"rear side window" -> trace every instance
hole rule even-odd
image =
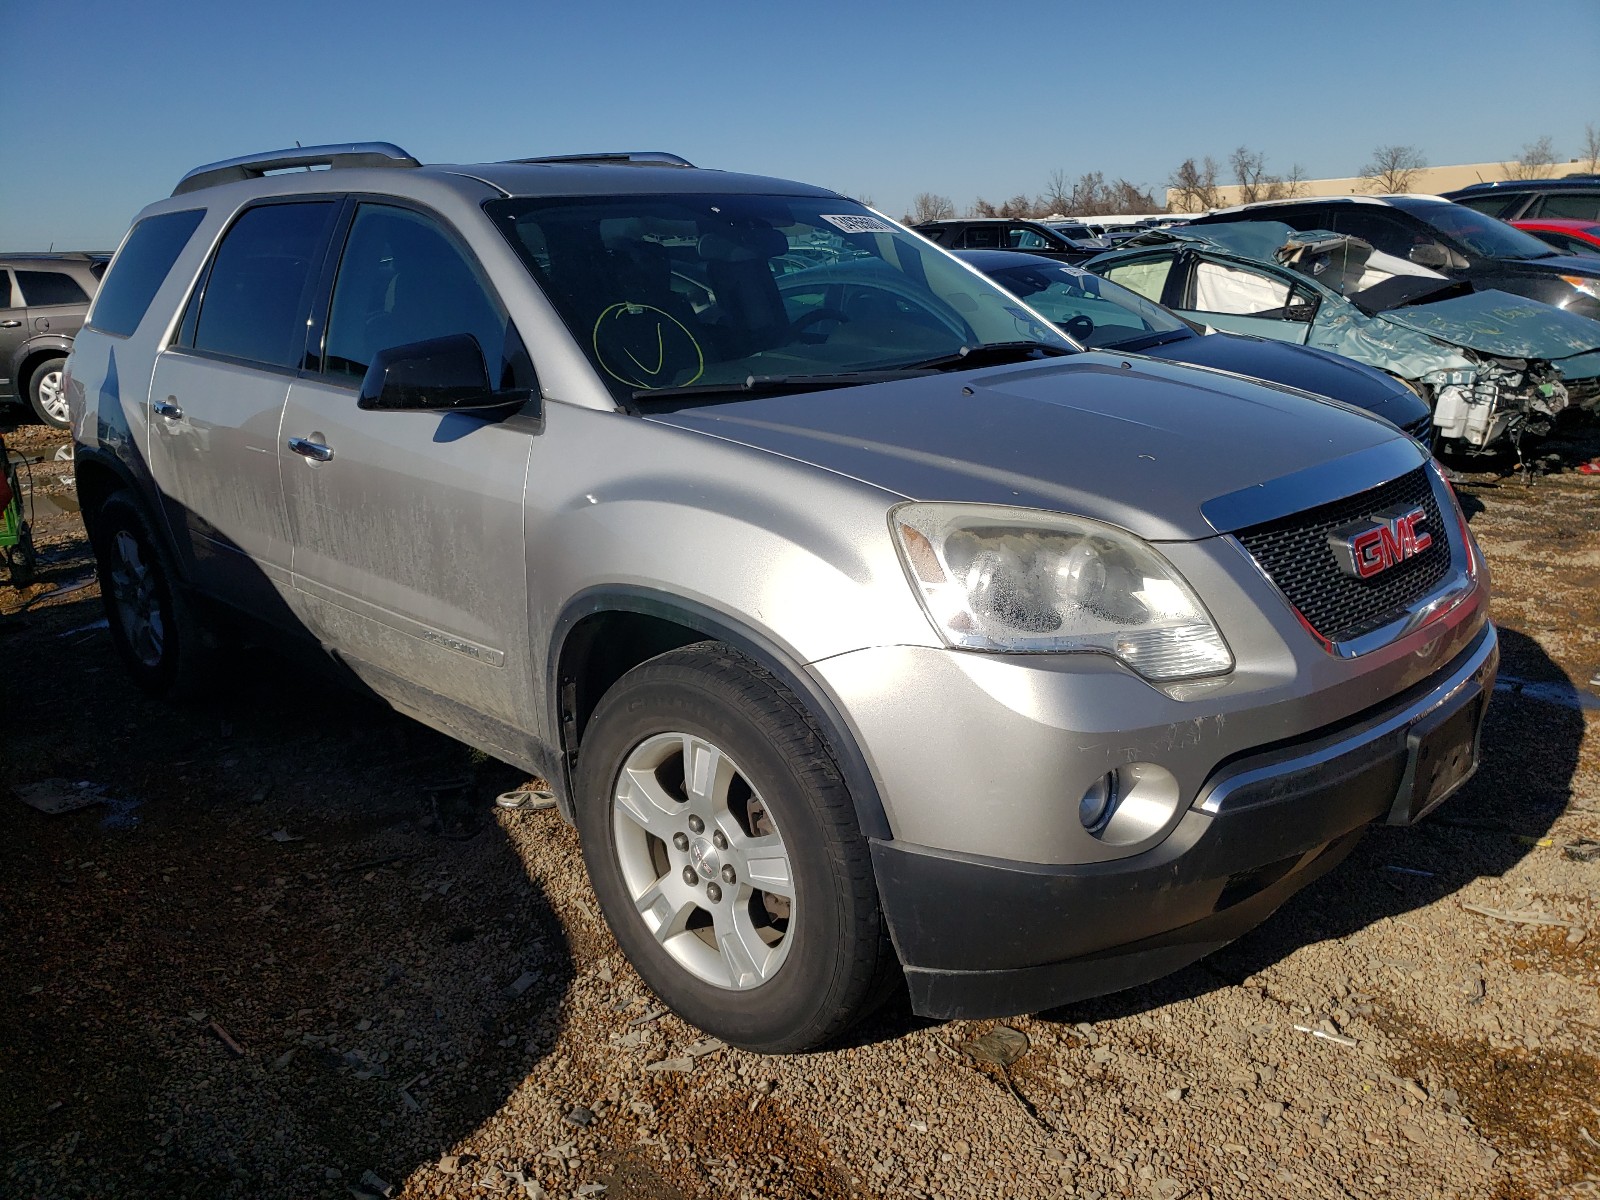
[[[18,286],[22,292],[25,303],[30,306],[47,306],[87,304],[90,297],[71,276],[58,271],[33,271],[17,269],[16,273]]]
[[[88,322],[91,328],[117,336],[129,336],[142,320],[161,284],[203,217],[203,210],[188,210],[149,217],[136,224],[121,249],[97,294]]]
[[[1600,192],[1588,194],[1574,193],[1545,195],[1537,212],[1539,218],[1568,218],[1594,221],[1600,219]]]
[[[1509,219],[1512,210],[1520,206],[1523,200],[1522,196],[1495,193],[1488,195],[1459,198],[1455,202],[1490,216]]]
[[[272,366],[296,368],[301,364],[306,340],[310,290],[337,205],[331,201],[263,205],[243,212],[223,238],[203,289],[192,345],[197,350]]]

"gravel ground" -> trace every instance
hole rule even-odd
[[[1564,470],[1537,480],[1474,473],[1461,488],[1495,576],[1506,680],[1489,714],[1483,771],[1420,828],[1374,831],[1341,868],[1286,905],[1268,924],[1208,960],[1148,987],[1011,1022],[924,1023],[899,1002],[832,1051],[774,1060],[723,1048],[660,1009],[599,922],[574,833],[554,813],[493,810],[488,799],[523,780],[406,720],[346,695],[270,651],[243,654],[224,694],[202,707],[170,709],[134,693],[113,660],[90,570],[58,434],[24,425],[6,436],[31,455],[44,572],[28,589],[0,588],[0,798],[9,832],[0,854],[0,1192],[21,1197],[760,1197],[1568,1197],[1600,1195],[1600,862],[1584,861],[1583,839],[1600,840],[1600,703],[1585,684],[1600,666],[1600,480]],[[1548,447],[1569,465],[1600,451],[1600,432],[1590,425]],[[19,792],[43,784],[87,806],[50,816],[22,803]]]

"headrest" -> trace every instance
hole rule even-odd
[[[699,239],[698,250],[701,259],[712,262],[738,262],[765,261],[789,251],[787,238],[777,229],[763,225],[746,227],[732,227],[704,235]]]

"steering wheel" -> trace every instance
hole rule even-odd
[[[827,334],[807,334],[806,330],[812,325],[824,321],[847,322],[851,319],[849,315],[838,309],[823,307],[805,313],[791,322],[790,330],[796,340],[812,344],[819,344],[827,340]]]
[[[1086,342],[1087,338],[1092,335],[1096,327],[1091,318],[1083,314],[1078,314],[1063,323],[1062,327],[1067,334],[1080,342]]]

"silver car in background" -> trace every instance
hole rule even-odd
[[[917,1012],[942,1018],[1027,1012],[1154,979],[1235,938],[1343,857],[1370,824],[1414,822],[1469,776],[1498,658],[1484,569],[1449,486],[1410,437],[1337,401],[1132,355],[1087,351],[952,256],[860,204],[806,184],[694,168],[665,154],[426,167],[387,143],[276,152],[202,167],[137,216],[67,364],[78,482],[115,643],[137,682],[158,695],[194,693],[240,622],[315,643],[398,710],[548,780],[580,833],[596,896],[621,946],[656,993],[688,1020],[738,1046],[778,1053],[826,1042],[902,985]]]

